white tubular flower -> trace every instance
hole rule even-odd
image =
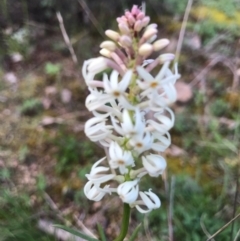
[[[82,70],[82,74],[84,78],[87,85],[88,85],[89,81],[93,80],[94,76],[98,73],[102,72],[104,70],[108,67],[107,63],[107,59],[102,57],[97,57],[99,58],[93,58],[88,60],[84,62]]]
[[[103,166],[97,166],[107,158],[105,157],[98,161],[92,166],[90,174],[86,174],[86,176],[88,179],[88,180],[93,182],[94,183],[100,183],[98,184],[104,183],[108,181],[113,179],[116,176],[113,174],[107,174],[105,173],[111,169]]]
[[[134,109],[134,106],[131,105],[127,99],[126,94],[126,90],[128,87],[131,80],[132,75],[132,71],[130,70],[128,70],[124,75],[121,81],[119,82],[118,83],[118,78],[119,74],[117,71],[113,71],[110,77],[110,81],[109,82],[108,77],[105,73],[103,80],[103,83],[105,91],[109,97],[105,102],[106,103],[111,100],[116,99],[118,100],[120,105],[124,108],[130,109]]]
[[[151,211],[160,207],[161,206],[161,202],[157,195],[152,192],[150,188],[148,192],[139,192],[140,196],[142,200],[138,200],[130,206],[135,206],[139,212],[143,213],[147,213]],[[146,206],[147,209],[144,209],[140,207],[142,206]]]
[[[165,110],[167,110],[170,115],[170,117],[167,116],[163,114],[164,110],[158,112],[154,114],[154,116],[158,121],[159,123],[153,120],[147,120],[147,124],[149,124],[156,130],[161,134],[165,134],[166,133],[173,127],[175,119],[173,112],[168,108],[166,106]]]
[[[100,184],[92,182],[93,181],[88,181],[84,187],[84,193],[89,200],[98,201],[99,201],[104,197],[107,192],[108,194],[108,189],[109,185],[105,186],[102,190],[100,187]]]
[[[164,93],[166,97],[169,101],[171,103],[175,102],[177,98],[177,93],[174,85],[176,81],[180,76],[178,73],[177,66],[176,64],[175,67],[175,73],[174,75],[170,69],[167,69],[166,72],[166,78],[162,80],[161,85],[164,91]]]
[[[105,117],[107,116],[102,116],[104,117],[94,117],[90,119],[86,122],[84,131],[88,138],[94,142],[99,141],[107,137],[112,133],[112,126],[108,125],[105,125],[106,120]]]
[[[129,143],[132,147],[134,151],[135,151],[139,154],[140,154],[145,151],[151,149],[151,147],[153,143],[153,139],[150,133],[148,132],[144,134],[146,135],[138,135],[131,137]]]
[[[85,104],[89,111],[92,111],[101,109],[106,103],[111,101],[113,98],[110,97],[110,96],[98,91],[99,90],[91,90],[91,92],[86,99]]]
[[[119,185],[117,190],[118,194],[124,203],[126,203],[130,204],[136,201],[136,200],[138,196],[139,191],[138,180],[133,180],[135,181],[127,181]]]
[[[111,116],[112,123],[114,128],[117,133],[123,136],[125,136],[125,135],[129,137],[137,135],[142,135],[144,131],[145,127],[145,123],[142,120],[142,118],[140,110],[137,108],[135,108],[135,114],[133,118],[135,121],[135,123],[134,124],[127,109],[125,109],[123,110],[121,127],[117,124],[115,119]]]
[[[132,72],[131,70],[127,71],[126,73],[120,82],[118,81],[119,73],[115,70],[111,73],[110,80],[109,82],[108,77],[105,73],[103,79],[104,88],[107,94],[111,94],[113,96],[117,99],[118,98],[122,95],[125,95],[126,90],[131,80]]]
[[[155,177],[157,177],[163,173],[166,167],[166,162],[164,158],[162,156],[154,154],[150,154],[152,155],[147,155],[146,157],[142,156],[142,161],[143,165],[150,176]]]
[[[152,133],[154,139],[154,143],[152,144],[151,149],[157,152],[163,152],[170,146],[171,142],[171,137],[169,133],[170,132],[167,132],[163,135],[157,132],[157,131]]]
[[[119,168],[120,173],[123,174],[127,173],[128,171],[127,166],[134,166],[134,160],[130,151],[125,151],[119,146],[117,142],[111,142],[109,149],[110,160],[109,163],[111,167],[112,168],[114,169]]]
[[[162,80],[166,74],[167,70],[169,66],[170,62],[169,62],[164,63],[164,64],[159,72],[156,77],[154,77],[144,68],[140,66],[137,67],[137,71],[139,75],[143,80],[144,81],[140,81],[139,79],[138,83],[139,87],[144,90],[146,90],[141,93],[142,96],[146,96],[146,95],[154,90],[156,90],[162,85],[160,85]]]

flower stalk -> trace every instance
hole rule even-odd
[[[130,206],[128,205],[130,204],[124,203],[123,214],[122,222],[121,226],[121,230],[119,236],[115,239],[113,240],[116,241],[123,241],[127,234],[129,225],[131,210]]]

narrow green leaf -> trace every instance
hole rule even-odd
[[[89,241],[98,241],[100,240],[90,237],[89,236],[82,233],[73,229],[66,227],[62,225],[55,225],[53,226],[64,230],[74,235],[82,238]]]
[[[104,231],[101,225],[99,224],[97,224],[98,230],[100,237],[101,241],[107,241],[106,237],[104,233]]]
[[[128,241],[134,241],[135,240],[140,229],[142,225],[142,223],[140,223],[135,229]]]

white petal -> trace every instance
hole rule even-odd
[[[145,82],[150,82],[154,80],[153,76],[142,67],[140,66],[138,66],[137,69],[138,74],[140,75],[142,79],[144,79]]]
[[[128,87],[131,80],[132,75],[132,71],[130,70],[128,70],[123,77],[122,81],[119,83],[119,86],[122,92],[125,92],[127,88]]]

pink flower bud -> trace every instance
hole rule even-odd
[[[122,34],[129,34],[130,33],[130,29],[129,29],[127,24],[121,23],[118,25],[120,31],[121,31]]]
[[[141,45],[138,51],[138,52],[140,55],[145,57],[151,54],[153,50],[153,46],[151,44],[147,43],[146,43],[142,45]]]
[[[175,55],[170,53],[166,54],[163,54],[158,57],[159,62],[160,64],[164,63],[168,61],[170,62],[171,61],[175,58]]]
[[[119,18],[118,16],[117,21],[119,24],[121,23],[125,24],[123,23],[127,24],[127,18],[124,16],[120,17]]]
[[[134,25],[134,31],[138,31],[137,32],[141,31],[142,27],[142,21],[141,20],[137,20]]]
[[[104,48],[110,51],[115,51],[116,48],[116,44],[112,41],[105,41],[101,43],[100,47],[103,48]]]
[[[104,48],[99,51],[99,53],[105,57],[110,58],[111,58],[111,51],[107,50],[109,49]]]
[[[143,38],[148,39],[150,38],[158,32],[157,29],[153,28],[149,28],[151,29],[148,29],[144,32],[143,37]]]
[[[150,17],[147,16],[143,18],[142,21],[142,26],[145,27],[147,26],[150,21]]]
[[[166,47],[170,42],[168,39],[159,39],[161,40],[157,40],[157,41],[153,43],[153,49],[154,51],[158,51]]]
[[[150,29],[155,28],[156,29],[157,28],[157,24],[153,23],[151,24],[146,27],[146,29]]]
[[[128,22],[130,26],[133,26],[136,20],[135,19],[132,15],[129,15],[127,18]]]
[[[128,36],[124,35],[122,36],[121,36],[119,40],[120,44],[124,47],[128,47],[132,45],[132,39]]]
[[[142,12],[139,12],[139,13],[136,18],[138,20],[142,20],[145,16],[146,15]]]
[[[106,36],[107,36],[111,39],[115,41],[119,41],[118,40],[120,36],[118,32],[111,30],[106,30],[105,32]]]
[[[140,11],[137,5],[134,5],[131,10],[131,12],[133,15],[137,15]]]

